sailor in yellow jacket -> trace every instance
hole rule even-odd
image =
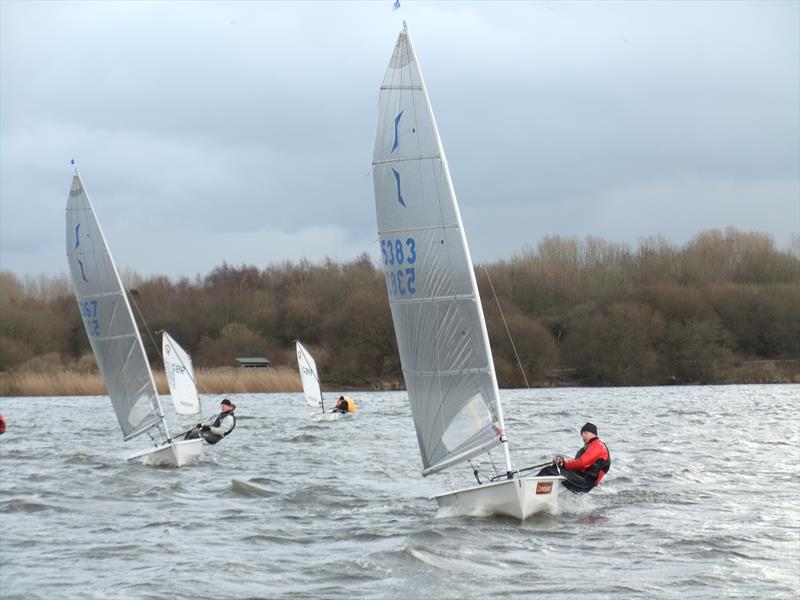
[[[334,413],[354,413],[356,410],[356,404],[354,400],[350,397],[342,394],[339,398],[335,406],[332,411]]]

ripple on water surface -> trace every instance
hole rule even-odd
[[[314,418],[300,394],[237,395],[238,427],[232,436],[206,450],[198,465],[180,469],[157,469],[124,459],[147,446],[140,438],[124,444],[107,398],[1,398],[0,409],[11,425],[0,439],[0,524],[0,590],[3,600],[46,598],[196,599],[200,583],[212,579],[219,598],[478,598],[488,594],[502,597],[591,598],[797,598],[800,594],[800,386],[721,386],[717,387],[515,390],[502,391],[513,458],[522,467],[578,450],[580,425],[587,420],[597,423],[612,452],[613,468],[599,489],[586,496],[562,495],[558,513],[535,515],[525,522],[489,516],[469,516],[438,508],[429,496],[474,481],[468,466],[422,479],[416,439],[405,393],[353,393],[360,410],[354,418]],[[76,414],[92,414],[93,425],[82,432],[74,427]],[[475,461],[481,473],[494,473],[492,462],[483,457]],[[588,565],[592,575],[576,576],[574,565]],[[181,419],[167,415],[177,431]],[[206,399],[209,414],[217,398]],[[285,408],[275,417],[276,404]]]

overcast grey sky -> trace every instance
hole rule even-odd
[[[264,265],[284,260],[350,259],[365,251],[377,260],[375,213],[370,169],[379,87],[403,19],[409,24],[445,147],[474,261],[506,258],[549,235],[595,236],[636,245],[641,238],[659,234],[680,245],[704,229],[730,227],[772,233],[779,248],[787,248],[800,228],[800,2],[407,2],[396,12],[390,2],[23,2],[0,1],[0,268],[20,274],[65,273],[64,211],[71,178],[70,158],[76,160],[118,265],[145,274],[202,275],[221,263]]]

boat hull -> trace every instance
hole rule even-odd
[[[431,497],[442,507],[453,507],[471,514],[508,516],[524,520],[533,514],[540,512],[557,513],[558,505],[558,494],[563,477],[526,477],[485,484],[436,495]]]
[[[152,466],[162,466],[181,467],[196,462],[202,454],[202,439],[196,439],[176,441],[135,455],[128,458],[128,460],[142,460],[145,465]]]

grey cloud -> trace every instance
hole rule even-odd
[[[547,235],[594,235],[631,243],[658,232],[679,243],[705,228],[733,226],[770,232],[783,247],[797,230],[800,201],[800,9],[796,3],[524,3],[407,3],[396,13],[390,3],[4,3],[0,3],[0,265],[22,273],[63,272],[63,208],[69,183],[68,159],[76,157],[113,248],[136,249],[128,268],[177,275],[208,271],[224,259],[234,263],[277,254],[318,259],[332,254],[331,246],[374,254],[375,223],[370,168],[379,85],[402,19],[409,22],[441,132],[475,259],[503,258]],[[159,241],[170,236],[185,243],[206,236],[232,253],[196,252],[159,269]],[[309,231],[336,231],[317,243]]]

